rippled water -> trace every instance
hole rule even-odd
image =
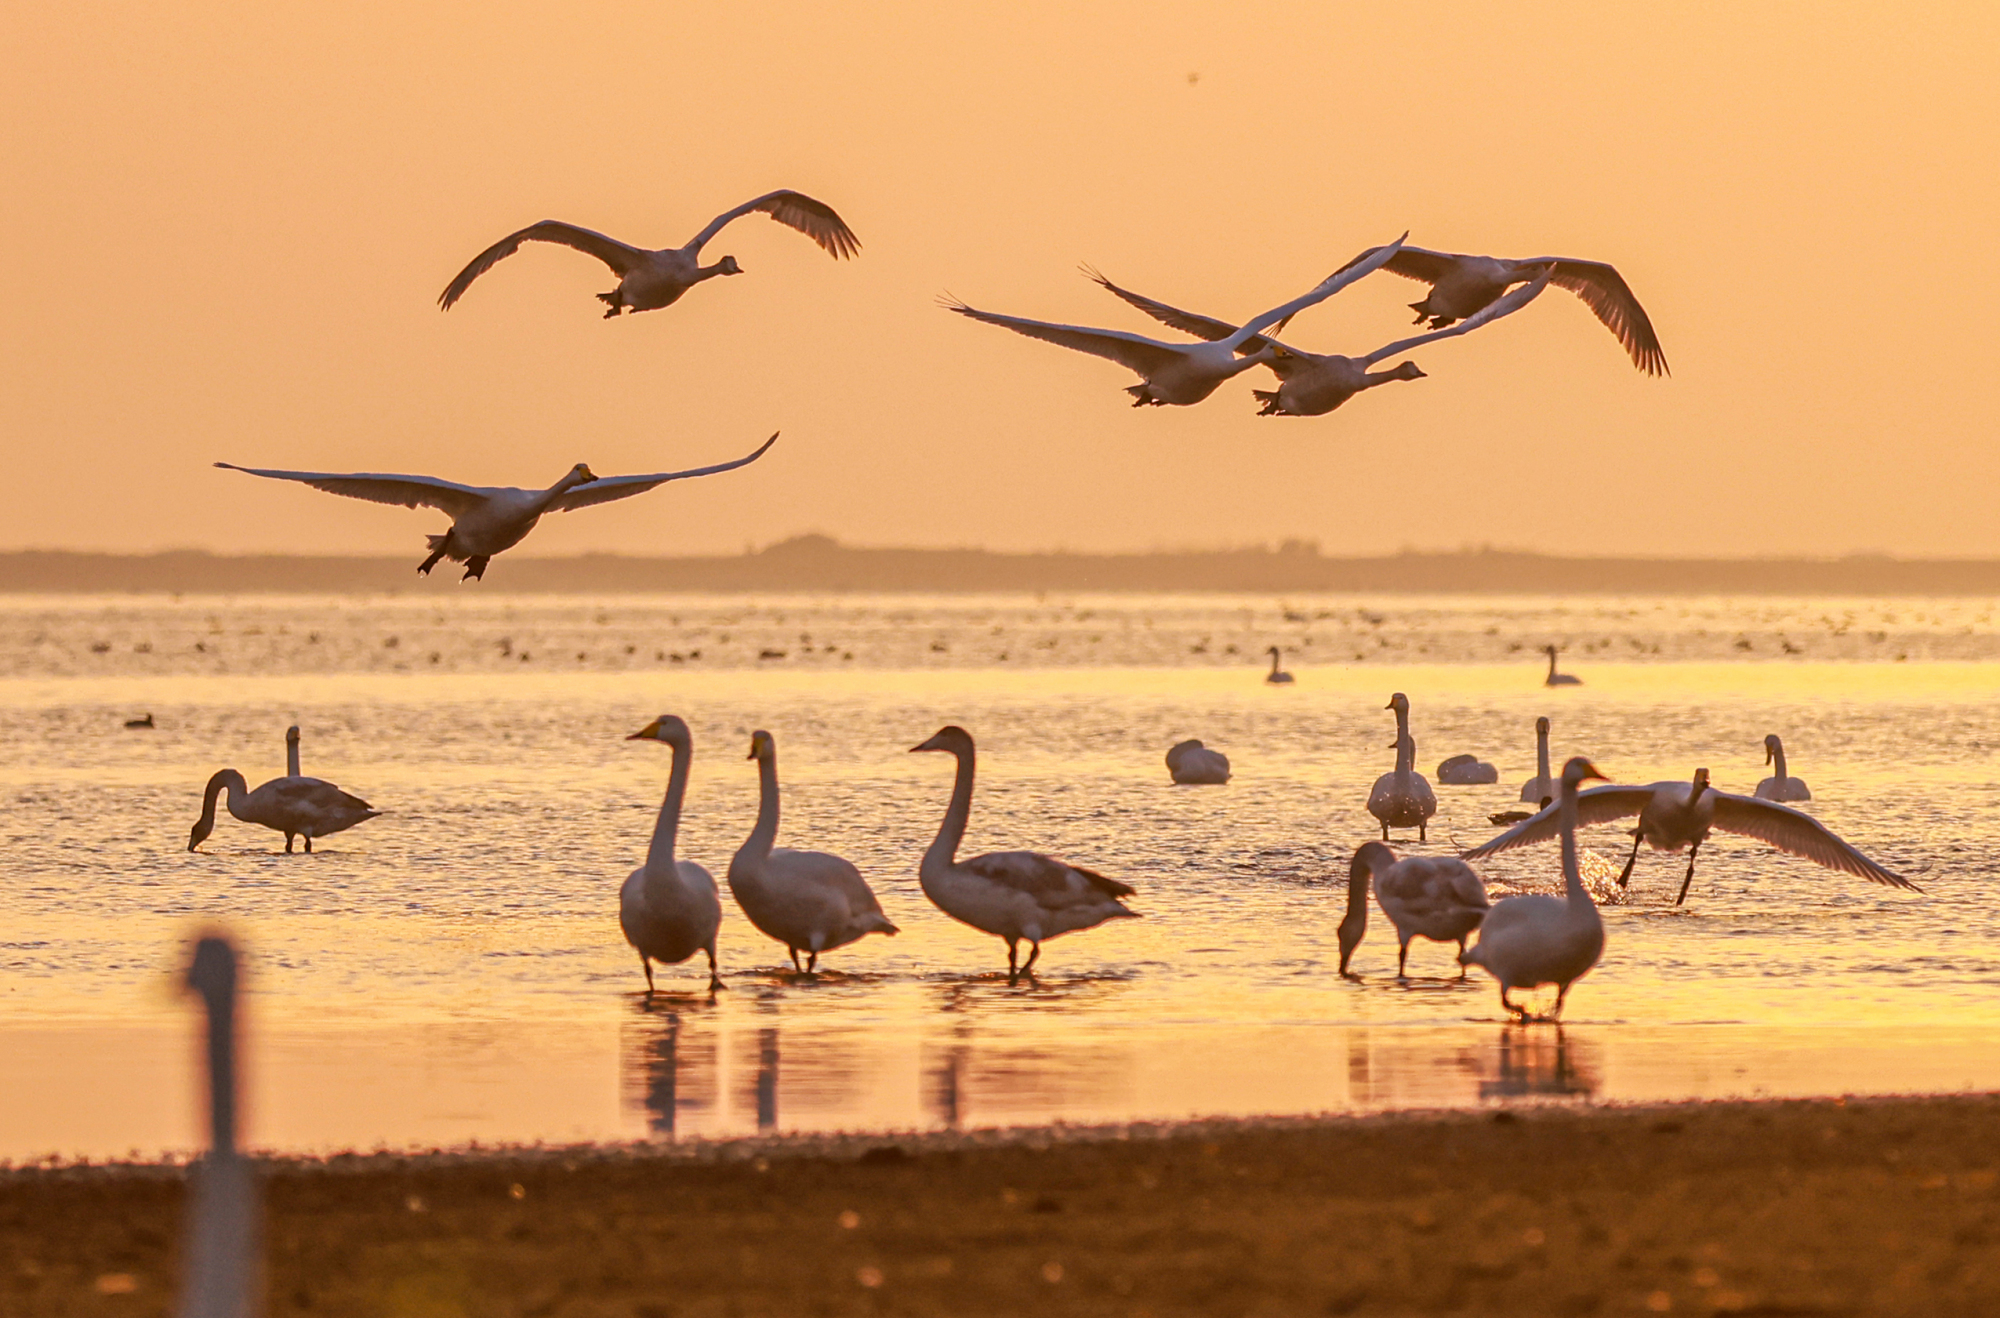
[[[1992,913],[2000,646],[1991,601],[1104,598],[629,599],[559,604],[467,592],[466,600],[0,600],[1,1064],[0,1156],[183,1148],[194,1140],[189,1011],[171,975],[203,922],[226,922],[250,955],[251,1140],[291,1148],[1077,1120],[1473,1103],[1528,1096],[1626,1098],[2000,1085],[2000,957]],[[1395,942],[1377,916],[1350,985],[1333,975],[1346,856],[1375,831],[1364,798],[1391,758],[1390,691],[1410,694],[1422,768],[1467,750],[1500,766],[1499,787],[1443,788],[1427,851],[1483,840],[1533,768],[1533,719],[1551,717],[1557,757],[1582,751],[1623,782],[1683,777],[1705,764],[1721,789],[1748,791],[1763,774],[1762,736],[1780,731],[1820,819],[1926,890],[1892,893],[1721,834],[1706,847],[1688,906],[1671,906],[1685,860],[1643,853],[1629,897],[1606,908],[1608,953],[1572,996],[1566,1030],[1505,1028],[1490,980],[1456,981],[1449,949],[1418,943],[1408,986],[1394,983]],[[793,976],[782,952],[727,907],[721,949],[729,989],[711,1001],[691,967],[668,970],[652,1003],[615,918],[617,885],[641,857],[666,777],[666,750],[621,739],[663,710],[688,718],[697,746],[682,852],[721,874],[756,810],[749,730],[776,732],[787,798],[781,842],[841,852],[859,865],[904,933],[832,953],[817,980]],[[1032,845],[1132,882],[1144,917],[1049,942],[1036,983],[1007,987],[1002,944],[949,921],[924,901],[914,871],[949,793],[950,760],[904,752],[946,721],[974,731],[982,757],[968,851]],[[283,728],[303,724],[305,766],[390,812],[301,856],[278,855],[279,836],[225,818],[201,855],[183,849],[207,774],[233,763],[254,783],[283,772]],[[1237,777],[1223,788],[1172,788],[1160,757],[1185,735],[1228,751]],[[1538,848],[1486,867],[1496,888],[1553,888],[1555,852]],[[1537,647],[1552,640],[1586,686],[1545,691]],[[1259,651],[1284,643],[1295,686],[1266,687]],[[1625,839],[1606,827],[1585,842],[1617,861]],[[150,710],[156,730],[125,731],[124,719]]]

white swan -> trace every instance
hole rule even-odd
[[[1437,781],[1442,785],[1490,785],[1498,782],[1498,770],[1494,765],[1480,760],[1473,754],[1460,754],[1440,762],[1437,771]]]
[[[1648,316],[1617,269],[1606,263],[1557,257],[1510,260],[1431,251],[1404,246],[1386,266],[1393,272],[1434,286],[1424,300],[1409,305],[1418,313],[1415,323],[1440,328],[1473,315],[1494,302],[1513,285],[1533,278],[1543,267],[1552,267],[1554,283],[1577,294],[1608,329],[1614,333],[1639,369],[1653,375],[1669,373],[1663,351]]]
[[[1281,668],[1281,649],[1274,644],[1267,651],[1271,658],[1271,667],[1264,680],[1268,684],[1292,684],[1295,680],[1293,674]]]
[[[886,918],[872,890],[852,863],[829,853],[773,848],[781,814],[774,736],[765,730],[753,731],[748,758],[759,762],[760,806],[754,829],[730,862],[726,878],[732,894],[754,928],[788,947],[796,971],[801,949],[808,953],[804,971],[815,972],[819,954],[853,943],[869,933],[896,934],[899,928]]]
[[[1468,935],[1479,926],[1490,905],[1482,882],[1468,864],[1454,857],[1397,857],[1385,844],[1372,840],[1356,850],[1350,865],[1348,907],[1337,931],[1341,953],[1340,972],[1344,977],[1359,978],[1348,971],[1352,953],[1362,940],[1366,923],[1366,895],[1371,875],[1376,901],[1397,930],[1399,942],[1398,979],[1405,979],[1408,948],[1413,937],[1456,943],[1462,957]]]
[[[1361,357],[1313,354],[1278,342],[1267,333],[1238,351],[1258,351],[1267,346],[1273,350],[1266,361],[1281,382],[1277,389],[1251,391],[1261,405],[1258,415],[1315,416],[1328,414],[1362,391],[1393,381],[1425,379],[1425,372],[1408,360],[1387,371],[1368,369],[1385,358],[1443,339],[1467,333],[1515,312],[1539,295],[1549,281],[1547,272],[1490,305],[1476,315],[1451,328],[1398,340]],[[1163,323],[1214,341],[1236,332],[1229,323],[1187,312],[1125,290],[1091,271],[1099,285]]]
[[[762,456],[778,438],[776,433],[746,458],[678,472],[598,478],[581,462],[547,490],[470,486],[427,476],[371,473],[337,474],[249,468],[217,461],[214,466],[268,478],[295,481],[329,493],[395,506],[439,508],[454,520],[446,534],[427,536],[431,554],[416,570],[424,576],[443,558],[467,564],[462,580],[481,579],[490,558],[524,540],[546,512],[570,511],[644,493],[666,482],[721,473],[747,465]]]
[[[1436,811],[1435,794],[1429,783],[1414,770],[1415,743],[1409,732],[1409,703],[1404,693],[1396,692],[1387,707],[1395,712],[1398,728],[1396,740],[1392,745],[1396,751],[1395,769],[1378,778],[1371,791],[1367,807],[1370,813],[1381,822],[1383,842],[1388,841],[1390,827],[1419,829],[1419,842],[1426,840],[1427,821]]]
[[[701,950],[708,954],[710,991],[723,987],[717,969],[717,938],[722,911],[716,885],[709,871],[695,862],[675,859],[675,842],[692,759],[691,733],[686,723],[675,715],[663,714],[626,740],[654,740],[668,745],[674,752],[668,784],[644,863],[627,877],[620,890],[620,925],[626,939],[640,955],[650,994],[655,989],[651,963],[679,964]]]
[[[194,1172],[187,1228],[183,1294],[177,1312],[185,1318],[245,1318],[251,1314],[259,1251],[257,1191],[252,1167],[237,1149],[238,1082],[235,1061],[236,1042],[237,958],[234,947],[223,937],[208,936],[198,942],[186,983],[202,996],[206,1012],[210,1148]]]
[[[608,308],[604,317],[668,307],[697,284],[713,277],[743,272],[735,257],[727,255],[707,268],[699,264],[700,250],[734,219],[758,211],[806,235],[836,260],[858,254],[860,242],[836,213],[825,204],[796,191],[780,190],[760,196],[720,215],[683,247],[654,250],[637,248],[591,230],[548,219],[506,236],[473,259],[451,282],[437,300],[441,309],[448,310],[478,276],[517,250],[523,241],[550,242],[568,246],[600,259],[620,278],[614,290],[596,295]]]
[[[1588,760],[1577,756],[1566,763],[1559,783],[1557,803],[1549,809],[1560,841],[1565,898],[1536,894],[1507,897],[1494,904],[1481,923],[1478,944],[1460,955],[1461,964],[1482,966],[1499,982],[1502,1007],[1524,1024],[1530,1013],[1510,1000],[1510,991],[1553,983],[1559,987],[1556,1002],[1547,1019],[1558,1019],[1571,985],[1599,962],[1605,942],[1602,918],[1581,879],[1575,834],[1578,823],[1578,787],[1583,780],[1603,777]]]
[[[1774,765],[1774,775],[1760,781],[1753,794],[1758,798],[1782,802],[1812,800],[1812,795],[1806,783],[1798,778],[1788,776],[1785,750],[1781,738],[1776,734],[1769,734],[1765,739],[1768,763]]]
[[[1048,323],[978,310],[949,297],[941,303],[949,310],[1035,338],[1118,362],[1140,375],[1144,383],[1126,388],[1138,405],[1190,405],[1201,402],[1225,381],[1273,358],[1280,348],[1261,334],[1379,268],[1400,245],[1400,241],[1366,251],[1305,294],[1225,332],[1213,341],[1192,344],[1168,343],[1125,332]]]
[[[1132,887],[1079,866],[1033,851],[995,852],[960,860],[956,855],[968,822],[975,775],[975,749],[971,735],[953,724],[912,749],[912,753],[934,751],[954,754],[957,764],[953,792],[937,836],[920,861],[919,876],[923,892],[941,911],[965,924],[1003,939],[1009,950],[1009,984],[1033,969],[1043,941],[1065,933],[1090,928],[1114,918],[1137,918],[1119,899],[1134,895]],[[1018,941],[1031,943],[1030,956],[1017,966]]]
[[[1559,673],[1557,669],[1557,647],[1552,644],[1544,647],[1549,665],[1544,684],[1547,687],[1582,685],[1582,679],[1571,674]]]
[[[1707,768],[1699,768],[1690,782],[1660,782],[1644,786],[1613,785],[1582,792],[1575,809],[1581,827],[1638,815],[1631,852],[1617,882],[1627,885],[1641,842],[1666,853],[1689,849],[1689,864],[1675,905],[1683,903],[1693,876],[1697,852],[1713,828],[1756,838],[1778,849],[1825,866],[1892,887],[1921,891],[1911,882],[1875,863],[1808,815],[1778,803],[1711,790]],[[1467,860],[1555,838],[1561,829],[1558,807],[1552,807],[1462,855]]]
[[[1519,800],[1544,806],[1550,803],[1555,795],[1556,781],[1551,774],[1549,745],[1550,721],[1545,715],[1536,720],[1537,771],[1535,776],[1525,781],[1520,789]]]
[[[262,825],[285,834],[285,853],[292,854],[296,839],[303,836],[305,853],[312,854],[314,839],[342,831],[381,814],[363,800],[323,780],[301,776],[299,752],[299,728],[295,725],[287,729],[287,776],[267,781],[252,792],[240,772],[231,767],[217,771],[205,785],[202,813],[191,832],[188,850],[195,851],[214,831],[217,797],[226,790],[226,809],[237,820]]]
[[[1227,755],[1206,747],[1199,739],[1189,739],[1176,744],[1166,752],[1166,762],[1173,782],[1182,785],[1215,785],[1226,784],[1232,775]]]

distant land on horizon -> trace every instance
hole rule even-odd
[[[1874,553],[1831,558],[1676,559],[1629,557],[1575,558],[1490,548],[1349,558],[1324,556],[1314,542],[1289,541],[1279,547],[1110,554],[851,547],[811,533],[734,555],[653,558],[603,554],[499,558],[478,590],[488,593],[1032,593],[1041,592],[1228,593],[1535,594],[2000,595],[2000,560],[1902,559]],[[224,555],[195,550],[124,554],[29,550],[0,553],[0,593],[395,593],[455,589],[460,569],[446,562],[428,581],[415,575],[415,555],[371,556]]]

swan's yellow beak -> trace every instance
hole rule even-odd
[[[582,480],[586,482],[594,481],[598,479],[595,475],[589,468],[587,464],[578,464],[577,471]]]
[[[629,740],[656,739],[660,724],[659,720],[655,719],[639,731],[629,735],[624,739]]]

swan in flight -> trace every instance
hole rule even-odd
[[[1616,785],[1593,788],[1581,794],[1575,808],[1580,827],[1638,816],[1632,850],[1617,883],[1627,885],[1642,842],[1661,852],[1689,851],[1689,864],[1675,905],[1682,904],[1692,881],[1697,853],[1713,828],[1756,838],[1778,849],[1825,866],[1892,887],[1921,892],[1914,884],[1871,860],[1809,815],[1771,801],[1713,791],[1707,768],[1699,768],[1690,782],[1666,781],[1643,786]],[[1562,827],[1559,807],[1552,807],[1462,855],[1468,861],[1555,838]]]
[[[716,885],[709,871],[695,862],[675,859],[675,844],[692,758],[691,732],[679,716],[663,714],[625,740],[652,740],[666,744],[674,752],[667,787],[644,863],[627,877],[620,890],[620,925],[626,939],[640,955],[650,994],[654,991],[653,961],[674,965],[689,959],[698,951],[707,952],[710,992],[723,987],[717,969],[717,938],[722,911]]]
[[[808,954],[803,971],[815,972],[819,954],[855,942],[871,932],[895,936],[899,928],[886,918],[876,897],[853,863],[829,853],[773,848],[781,814],[774,736],[760,729],[752,733],[749,758],[757,761],[760,783],[759,811],[752,832],[730,862],[726,878],[732,894],[754,928],[788,947],[796,971],[801,949]]]
[[[713,265],[702,267],[698,258],[703,247],[734,219],[758,211],[806,235],[836,260],[857,255],[860,242],[842,219],[825,204],[796,191],[780,190],[760,196],[720,215],[683,247],[653,250],[634,247],[597,232],[555,220],[545,220],[508,235],[475,257],[451,282],[437,300],[441,310],[449,310],[479,276],[530,240],[564,245],[598,258],[620,278],[612,291],[595,295],[608,306],[605,317],[669,307],[697,284],[713,277],[743,273],[735,257],[726,255]]]
[[[1411,360],[1381,372],[1369,369],[1382,360],[1445,338],[1465,334],[1521,309],[1540,294],[1550,279],[1545,272],[1459,324],[1390,343],[1365,356],[1320,355],[1293,348],[1265,335],[1243,348],[1252,352],[1271,349],[1266,363],[1281,380],[1277,390],[1252,390],[1261,405],[1258,415],[1315,416],[1328,414],[1362,391],[1394,381],[1426,378],[1426,374]],[[1163,323],[1210,340],[1220,340],[1237,332],[1226,322],[1190,313],[1121,288],[1092,271],[1090,276],[1108,291]]]
[[[1760,781],[1753,794],[1758,798],[1779,802],[1808,801],[1812,799],[1811,791],[1802,779],[1788,776],[1785,752],[1781,738],[1776,734],[1769,734],[1765,739],[1767,763],[1774,765],[1774,775]]]
[[[1337,931],[1341,953],[1340,974],[1355,979],[1348,969],[1352,954],[1364,937],[1366,921],[1366,896],[1371,875],[1376,900],[1397,931],[1399,941],[1398,980],[1405,979],[1408,948],[1412,939],[1419,936],[1438,942],[1456,942],[1462,959],[1468,935],[1479,926],[1490,905],[1482,882],[1469,865],[1454,857],[1407,857],[1399,860],[1386,844],[1372,840],[1356,850],[1350,865],[1348,907]]]
[[[1490,763],[1478,760],[1475,755],[1463,754],[1448,758],[1440,763],[1437,770],[1437,779],[1440,784],[1451,785],[1485,785],[1498,783],[1498,772],[1496,767]]]
[[[1669,374],[1666,358],[1650,320],[1620,273],[1610,264],[1559,257],[1512,260],[1438,252],[1404,245],[1386,265],[1393,273],[1433,285],[1425,299],[1409,306],[1418,313],[1415,323],[1441,329],[1460,319],[1472,317],[1499,299],[1512,285],[1536,278],[1539,271],[1549,267],[1553,283],[1577,294],[1626,349],[1636,367],[1651,375]]]
[[[966,859],[956,858],[969,818],[975,772],[975,748],[971,734],[952,724],[911,750],[951,753],[958,761],[952,796],[936,838],[920,860],[919,877],[923,893],[944,913],[970,926],[1003,939],[1009,950],[1009,984],[1033,969],[1044,940],[1119,918],[1138,916],[1118,899],[1134,895],[1132,887],[1084,868],[1032,851],[994,852]],[[1017,965],[1018,943],[1025,939],[1032,947],[1026,962]]]
[[[1230,763],[1227,756],[1221,752],[1208,748],[1199,739],[1189,739],[1176,744],[1166,752],[1166,763],[1174,783],[1184,785],[1225,785],[1231,777]]]
[[[1520,790],[1518,800],[1544,806],[1551,802],[1555,795],[1555,781],[1550,772],[1549,738],[1551,725],[1547,716],[1536,719],[1537,771],[1535,776],[1525,781]]]
[[[296,481],[329,493],[400,507],[432,507],[454,519],[447,533],[427,537],[431,554],[416,570],[424,576],[443,558],[467,564],[462,580],[481,579],[491,557],[521,542],[548,511],[566,512],[644,493],[669,481],[723,473],[755,462],[776,442],[776,432],[749,456],[728,462],[676,472],[599,478],[581,463],[546,490],[471,486],[427,476],[371,473],[337,474],[248,468],[217,461],[214,466],[268,478]]]
[[[1544,647],[1549,663],[1548,671],[1544,683],[1545,687],[1582,685],[1582,679],[1571,674],[1559,673],[1557,669],[1557,647],[1552,644]]]
[[[1279,646],[1273,645],[1267,651],[1271,658],[1271,667],[1264,680],[1268,684],[1292,684],[1295,680],[1293,674],[1281,668],[1281,652]]]
[[[941,303],[949,310],[1035,338],[1118,362],[1140,375],[1143,383],[1126,388],[1135,405],[1191,405],[1203,401],[1227,380],[1258,365],[1270,362],[1281,349],[1262,333],[1381,267],[1400,246],[1398,242],[1367,250],[1304,295],[1253,318],[1240,327],[1228,327],[1215,340],[1193,344],[1169,343],[1121,331],[1061,325],[977,310],[950,297]]]
[[[238,1075],[235,1058],[237,1043],[238,957],[228,939],[211,935],[199,940],[185,982],[203,999],[207,1025],[209,1151],[193,1171],[185,1246],[184,1292],[177,1312],[190,1318],[241,1318],[253,1312],[258,1269],[258,1198],[253,1168],[237,1147]]]
[[[1565,897],[1534,894],[1506,897],[1492,906],[1481,923],[1478,943],[1459,957],[1463,965],[1481,965],[1499,982],[1502,1007],[1520,1022],[1527,1023],[1530,1013],[1510,1000],[1511,990],[1553,983],[1558,986],[1557,1000],[1547,1019],[1558,1019],[1571,984],[1595,966],[1602,954],[1605,938],[1601,915],[1582,882],[1575,833],[1578,823],[1579,783],[1604,777],[1588,760],[1577,756],[1566,763],[1559,784],[1558,801],[1549,811],[1560,840]]]
[[[292,854],[296,838],[303,836],[305,853],[312,854],[314,838],[338,833],[381,814],[366,802],[325,781],[301,775],[299,767],[299,730],[295,725],[287,730],[287,774],[250,790],[242,774],[232,767],[217,771],[205,786],[202,813],[192,829],[187,850],[194,851],[213,833],[218,796],[226,790],[226,809],[237,820],[262,825],[285,834],[285,853]]]
[[[1420,842],[1426,840],[1427,821],[1436,811],[1435,794],[1428,782],[1414,770],[1415,743],[1409,732],[1409,703],[1404,693],[1396,692],[1387,707],[1395,712],[1398,728],[1396,740],[1392,745],[1396,751],[1395,769],[1377,779],[1371,791],[1367,809],[1382,824],[1382,841],[1387,842],[1390,828],[1418,828]]]

